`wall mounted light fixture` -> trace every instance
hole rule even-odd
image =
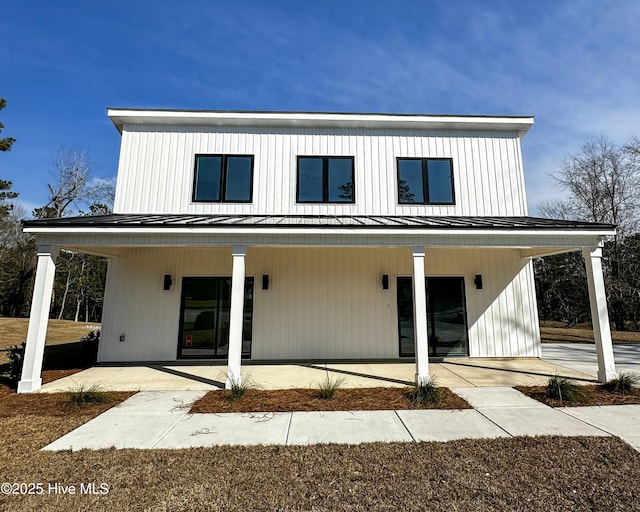
[[[268,290],[269,286],[269,275],[265,274],[263,274],[262,277],[262,289],[264,290]]]
[[[474,284],[476,288],[476,289],[480,290],[483,289],[482,275],[480,274],[476,274],[474,278]]]
[[[171,289],[172,283],[172,277],[170,274],[166,274],[164,275],[163,286],[163,290],[167,291]]]
[[[382,287],[384,290],[388,290],[389,288],[389,275],[387,274],[383,274],[382,277]]]

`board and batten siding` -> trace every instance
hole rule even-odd
[[[404,248],[309,248],[247,247],[245,274],[255,276],[252,359],[287,359],[398,358],[396,277],[412,275],[411,250]],[[129,248],[109,263],[99,358],[99,362],[132,361],[171,361],[176,359],[178,338],[182,276],[231,276],[231,248]],[[427,249],[425,267],[426,276],[448,275],[464,276],[471,356],[524,356],[539,357],[539,332],[531,262],[521,259],[517,250],[503,249]],[[173,287],[169,292],[162,289],[164,273],[173,275]],[[477,291],[473,284],[474,274],[483,274],[484,288]],[[390,290],[382,290],[381,274],[390,275]],[[261,274],[269,274],[269,290],[261,290]]]
[[[114,209],[114,213],[233,214],[390,215],[433,215],[518,216],[527,214],[520,141],[516,132],[400,130],[348,129],[233,128],[180,126],[151,126],[125,125],[123,131]],[[192,202],[195,154],[254,154],[253,200],[250,204],[230,203],[196,203]],[[296,158],[300,155],[329,156],[354,156],[355,204],[296,204]],[[451,206],[397,205],[397,157],[437,157],[453,159],[456,204]]]

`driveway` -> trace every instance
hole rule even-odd
[[[595,377],[597,374],[597,364],[595,344],[561,343],[544,343],[542,346],[542,357],[545,361]],[[617,371],[631,371],[640,374],[640,344],[613,344],[614,357]]]

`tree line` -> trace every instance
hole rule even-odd
[[[21,222],[28,214],[13,202],[20,194],[13,190],[11,181],[0,179],[0,316],[19,317],[28,316],[32,297],[36,266],[36,247],[34,238],[23,232]],[[94,215],[110,213],[113,194],[113,188],[110,182],[97,179],[94,175],[95,164],[86,150],[75,148],[60,151],[53,157],[50,180],[47,184],[48,200],[46,204],[33,210],[32,215],[35,219],[57,218],[72,215]],[[97,256],[61,251],[57,260],[51,311],[52,318],[91,322],[101,322],[104,285],[106,274],[106,259]],[[10,151],[16,140],[8,137],[0,139],[0,151]],[[6,101],[0,98],[0,111],[6,107]],[[5,127],[0,122],[0,131]]]

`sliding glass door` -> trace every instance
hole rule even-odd
[[[429,355],[437,357],[454,356],[468,356],[468,331],[467,327],[464,277],[446,277],[426,277],[425,282],[427,294],[427,310]],[[397,277],[397,294],[399,337],[399,352],[401,357],[415,355],[412,277]]]
[[[231,277],[184,277],[182,283],[182,291],[178,358],[227,358],[228,352],[231,291]],[[242,349],[244,357],[250,357],[252,329],[253,291],[253,277],[246,277],[245,282],[245,295]]]

